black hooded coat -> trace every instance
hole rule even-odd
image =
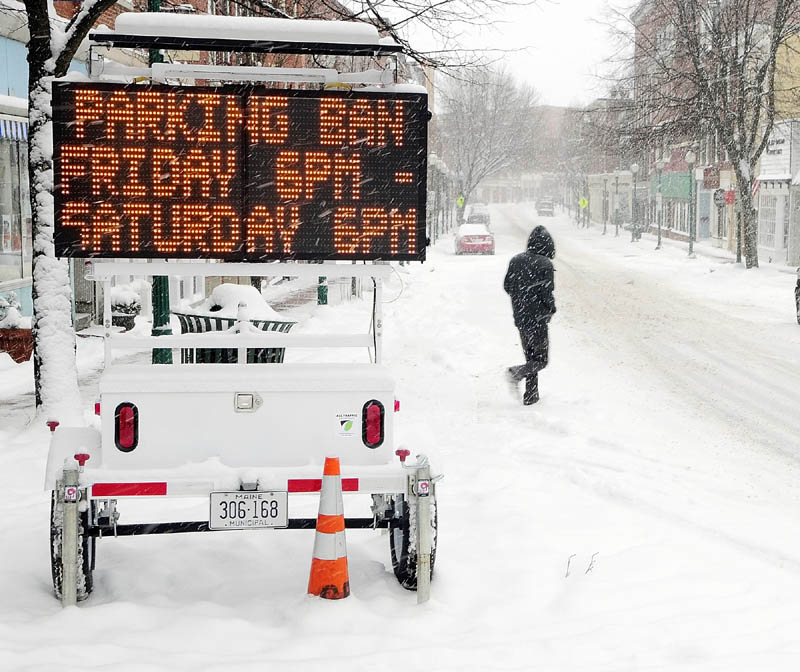
[[[511,298],[515,324],[521,332],[532,332],[547,324],[556,310],[553,293],[554,287],[554,271],[552,261],[555,254],[555,246],[552,237],[544,226],[538,226],[530,233],[526,251],[516,255],[511,259],[504,282],[504,288]]]

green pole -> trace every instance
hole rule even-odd
[[[693,248],[695,232],[695,218],[694,205],[693,184],[694,180],[693,167],[693,163],[689,161],[689,241],[689,251],[688,253],[690,257],[694,256]]]
[[[171,335],[169,295],[169,279],[165,276],[155,276],[153,280],[151,298],[153,319],[151,332],[153,336]],[[172,351],[168,349],[152,349],[152,364],[172,364]],[[163,62],[163,56],[158,49],[149,49],[149,65]],[[148,0],[148,12],[160,12],[161,0]]]

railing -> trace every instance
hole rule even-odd
[[[296,347],[309,348],[343,348],[366,347],[372,351],[374,363],[381,361],[382,316],[382,284],[392,271],[388,264],[366,264],[362,265],[330,263],[317,264],[277,263],[173,263],[162,261],[127,263],[98,261],[87,263],[86,278],[104,283],[104,309],[103,322],[105,341],[105,365],[113,363],[113,350],[137,350],[155,348],[226,348],[238,350],[238,362],[245,365],[247,349]],[[296,334],[260,330],[241,319],[229,331],[165,336],[134,336],[114,334],[111,329],[111,282],[116,275],[153,276],[236,276],[240,277],[261,276],[296,277],[315,282],[319,277],[336,278],[368,278],[374,281],[375,295],[372,310],[372,319],[369,331],[365,333]],[[176,363],[181,359],[173,358]]]

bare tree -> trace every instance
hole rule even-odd
[[[635,92],[636,114],[632,136],[639,142],[648,135],[650,144],[694,144],[698,139],[707,140],[713,159],[729,162],[736,177],[738,196],[742,215],[744,252],[747,268],[758,266],[757,237],[757,219],[751,187],[756,165],[767,144],[776,116],[776,101],[789,92],[787,80],[781,80],[779,68],[781,51],[791,49],[791,38],[796,35],[799,0],[642,0],[630,17],[624,17],[627,27],[622,33],[633,48],[633,83]]]
[[[441,97],[444,110],[440,117],[442,151],[448,164],[456,173],[465,203],[481,181],[491,176],[524,163],[532,155],[536,113],[536,95],[532,88],[518,86],[510,74],[492,69],[479,69],[468,81],[450,80],[443,89]]]
[[[493,24],[505,9],[512,7],[524,7],[538,4],[539,0],[352,0],[342,3],[337,0],[299,0],[298,5],[298,16],[302,15],[307,18],[340,18],[346,20],[362,20],[374,24],[381,33],[389,36],[399,44],[403,45],[405,53],[420,64],[435,67],[451,67],[485,65],[493,52],[500,56],[509,50],[501,48],[488,50],[465,48],[460,39],[463,32],[468,26],[485,26]],[[408,34],[412,28],[416,35],[427,33],[437,45],[436,49],[426,50],[418,48]]]

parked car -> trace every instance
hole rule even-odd
[[[488,211],[480,211],[476,212],[474,211],[467,217],[466,224],[473,224],[482,225],[491,231],[491,219]]]
[[[481,202],[475,202],[467,206],[467,216],[477,213],[488,213],[488,206]]]
[[[478,202],[468,205],[465,214],[464,222],[469,223],[484,224],[491,230],[491,220],[488,207],[484,203]]]
[[[554,207],[553,200],[549,198],[544,198],[536,200],[536,207],[537,215],[542,216],[554,216]]]
[[[488,228],[486,224],[482,223],[468,222],[460,226],[457,231],[455,239],[455,254],[473,253],[480,254],[495,254],[495,243],[494,236]]]

